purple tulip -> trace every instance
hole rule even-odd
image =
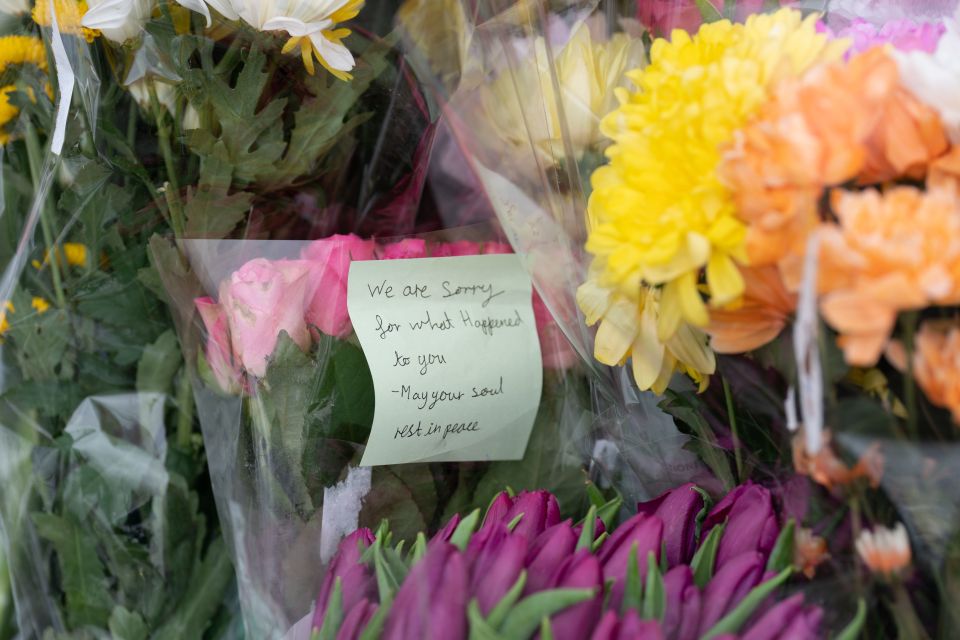
[[[581,640],[589,637],[601,614],[603,605],[603,578],[600,565],[596,557],[588,550],[584,549],[566,558],[557,568],[548,588],[592,588],[598,594],[593,598],[570,607],[553,616],[550,623],[555,640]]]
[[[703,496],[695,489],[694,483],[689,483],[665,493],[651,501],[638,504],[638,513],[660,517],[664,524],[663,537],[665,544],[668,566],[672,567],[689,562],[695,551],[696,518],[704,506]]]
[[[378,605],[368,600],[363,599],[347,611],[340,628],[337,633],[336,640],[357,640],[368,624],[371,618],[376,612]]]
[[[453,545],[439,542],[430,546],[426,554],[411,570],[397,593],[386,621],[382,637],[385,640],[419,640],[423,638],[461,638],[466,636],[466,608],[469,597],[467,580],[468,574],[463,554]]]
[[[461,517],[458,513],[454,515],[443,528],[442,528],[432,537],[430,542],[449,542],[461,521]]]
[[[716,558],[716,569],[721,568],[730,560],[746,552],[759,552],[767,559],[776,542],[780,529],[770,493],[766,488],[751,483],[747,483],[736,488],[714,507],[704,522],[703,530],[705,535],[715,526],[727,521],[726,527],[720,543]]]
[[[494,498],[489,506],[484,518],[480,531],[482,531],[501,523],[508,524],[510,520],[504,520],[507,514],[513,506],[515,500],[505,492],[501,492]]]
[[[666,598],[666,607],[663,622],[663,628],[665,636],[674,640],[696,640],[699,622],[701,602],[701,592],[695,583],[691,568],[686,565],[680,565],[668,571],[664,577],[664,583]]]
[[[604,579],[615,581],[610,594],[610,607],[618,610],[622,602],[631,551],[635,545],[641,580],[646,576],[648,555],[652,551],[655,557],[659,557],[663,536],[663,521],[658,517],[638,514],[619,526],[599,549],[598,558],[603,568]]]
[[[474,548],[471,542],[470,553],[472,560],[470,586],[470,592],[478,601],[481,612],[486,616],[517,581],[523,568],[527,552],[527,542],[524,537],[511,534],[503,524],[495,528],[481,548]]]
[[[528,541],[532,541],[548,528],[560,523],[560,516],[559,505],[555,497],[550,492],[542,491],[522,492],[516,497],[512,506],[503,519],[506,525],[522,514],[522,517],[514,529],[514,533],[524,536]]]
[[[525,590],[527,594],[543,590],[547,588],[553,573],[561,562],[574,552],[578,539],[578,535],[572,527],[571,522],[567,520],[549,528],[537,537],[530,546],[526,559],[526,563],[528,575]]]
[[[818,607],[804,607],[803,594],[797,594],[787,599],[782,601],[771,607],[756,620],[742,636],[742,640],[815,640],[823,636],[818,629],[824,612]]]
[[[334,557],[327,569],[315,606],[312,628],[317,629],[322,627],[324,618],[337,578],[341,579],[341,589],[343,596],[343,610],[348,611],[363,599],[376,600],[377,596],[376,584],[371,569],[360,561],[363,552],[376,540],[370,528],[360,528],[342,540]]]
[[[654,620],[641,620],[636,612],[632,610],[626,612],[623,618],[619,619],[614,611],[610,610],[605,614],[591,637],[591,640],[664,640],[665,636],[658,622]]]
[[[718,621],[735,607],[749,592],[763,580],[766,559],[762,554],[755,552],[747,552],[732,559],[719,569],[704,589],[699,630],[699,634],[703,635]]]

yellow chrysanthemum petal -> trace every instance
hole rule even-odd
[[[18,35],[0,36],[0,74],[14,66],[29,64],[33,65],[44,71],[48,69],[46,53],[42,40],[34,36]]]
[[[91,42],[100,35],[99,31],[86,28],[81,25],[81,20],[88,10],[87,0],[53,0],[58,26],[61,33],[80,35],[85,38],[87,42]],[[42,26],[52,26],[50,7],[50,1],[37,1],[32,12],[32,17],[35,23]]]
[[[40,314],[42,314],[49,310],[51,304],[43,298],[39,297],[33,297],[31,304],[32,308],[36,310]]]

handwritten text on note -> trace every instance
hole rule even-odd
[[[500,460],[522,459],[542,393],[542,365],[531,301],[531,283],[516,255],[488,255],[404,260],[353,262],[349,273],[348,310],[372,372],[376,402],[374,422],[361,465],[368,466],[414,462]]]

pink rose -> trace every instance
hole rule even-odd
[[[306,306],[312,297],[314,288],[311,282],[311,263],[303,260],[277,260],[255,259],[245,264],[220,286],[220,303],[228,320],[234,355],[242,366],[253,375],[262,376],[266,373],[267,361],[274,351],[280,332],[284,330],[297,345],[306,350],[310,344],[310,336],[305,319]]]
[[[385,246],[380,249],[379,258],[384,260],[399,259],[409,259],[422,258],[426,257],[426,243],[423,239],[409,238]]]
[[[352,261],[374,260],[375,244],[372,240],[365,240],[352,235],[336,235],[313,242],[302,251],[301,258],[313,266],[312,280],[315,292],[309,302],[306,312],[306,321],[309,326],[315,327],[325,334],[336,337],[345,337],[353,331],[347,308],[347,292],[349,268]]]
[[[578,356],[538,293],[534,290],[533,297],[533,309],[541,350],[543,365],[545,369],[562,370],[569,369],[576,364]]]
[[[195,298],[195,304],[207,332],[207,342],[205,350],[205,357],[221,389],[228,393],[238,393],[241,387],[242,374],[233,362],[227,317],[222,307],[209,297]]]
[[[476,255],[480,254],[480,248],[477,243],[469,241],[456,241],[456,242],[436,244],[432,248],[432,257],[450,257]]]

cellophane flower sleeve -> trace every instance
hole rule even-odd
[[[809,638],[838,634],[857,618],[868,636],[949,637],[957,588],[955,500],[944,491],[957,479],[950,461],[957,455],[956,402],[952,397],[958,296],[953,275],[937,281],[943,289],[926,289],[936,274],[953,273],[958,209],[955,174],[956,113],[950,106],[959,77],[949,55],[956,50],[956,2],[702,2],[639,0],[635,2],[557,3],[467,2],[447,7],[466,26],[453,30],[405,22],[419,72],[434,79],[456,139],[467,152],[473,180],[486,192],[504,231],[525,262],[533,281],[589,372],[594,411],[592,461],[627,499],[644,500],[688,478],[717,496],[748,479],[772,489],[778,521],[794,521],[795,574],[786,588],[823,607],[822,623]]]

